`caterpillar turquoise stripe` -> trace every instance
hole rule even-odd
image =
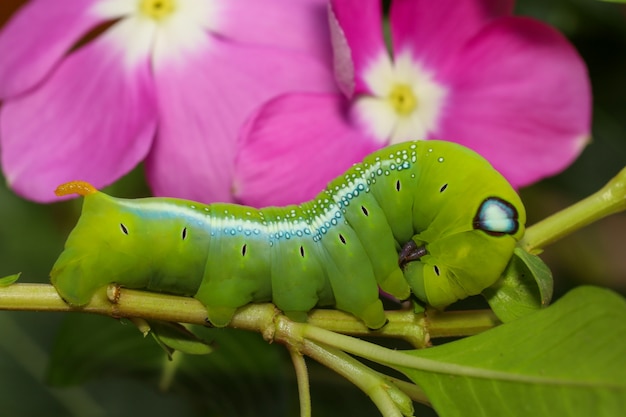
[[[524,233],[525,209],[517,193],[487,161],[474,152],[457,144],[439,141],[402,142],[373,153],[332,182],[314,200],[298,205],[258,208],[223,203],[205,204],[173,198],[120,199],[106,195],[85,182],[70,182],[57,188],[57,195],[79,194],[85,197],[82,213],[51,273],[51,281],[62,298],[72,306],[85,306],[99,288],[114,282],[125,287],[196,297],[206,308],[209,322],[215,326],[226,326],[238,308],[252,302],[272,302],[292,319],[304,321],[308,311],[316,306],[331,306],[357,316],[371,329],[381,328],[386,322],[378,288],[400,299],[406,299],[412,294],[435,308],[443,308],[459,299],[479,293],[498,279],[512,255],[516,242]]]

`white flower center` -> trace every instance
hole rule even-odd
[[[364,126],[367,131],[382,143],[396,143],[408,140],[425,139],[428,134],[436,130],[444,102],[447,95],[447,88],[435,81],[434,76],[415,60],[408,51],[398,55],[393,63],[385,52],[365,70],[364,79],[372,94],[358,97],[354,104],[353,112],[358,121]]]
[[[103,20],[119,20],[103,36],[110,40],[115,50],[123,53],[126,66],[133,67],[149,59],[156,68],[163,63],[184,62],[183,56],[201,48],[212,41],[208,32],[219,30],[217,18],[220,14],[220,7],[215,0],[99,0],[94,4],[93,13]]]

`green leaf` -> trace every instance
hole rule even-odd
[[[440,417],[461,416],[571,416],[596,416],[621,417],[626,409],[626,301],[618,295],[608,290],[591,287],[581,287],[570,292],[550,307],[478,335],[429,349],[409,352],[424,361],[424,365],[413,365],[424,369],[399,368],[411,379],[423,388]]]
[[[204,355],[214,352],[211,344],[200,338],[180,324],[160,321],[150,321],[151,334],[154,338],[164,349],[170,356],[174,349],[187,354],[200,355]]]
[[[0,278],[0,287],[6,287],[11,285],[16,282],[19,278],[21,274],[21,273],[22,272],[18,273]]]
[[[505,323],[526,315],[547,306],[552,298],[553,288],[553,280],[551,271],[547,266],[538,256],[530,254],[521,248],[516,246],[513,256],[503,274],[502,278],[492,286],[485,289],[482,293],[498,318]]]

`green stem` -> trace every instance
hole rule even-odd
[[[388,323],[382,329],[374,331],[367,328],[362,321],[350,314],[334,310],[322,310],[320,309],[309,312],[308,323],[312,325],[336,332],[356,336],[368,336],[403,339],[410,343],[414,348],[423,348],[428,346],[430,341],[430,336],[426,331],[428,322],[425,318],[423,314],[416,314],[409,310],[387,311]],[[462,332],[464,330],[456,329]],[[456,334],[460,336],[464,334]]]
[[[311,403],[309,378],[308,371],[304,357],[298,349],[289,345],[287,347],[295,370],[298,388],[300,407],[300,417],[311,417],[312,410]]]
[[[22,283],[0,288],[0,310],[37,311],[55,311],[59,312],[78,311],[118,317],[137,318],[206,325],[206,311],[200,302],[193,298],[119,288],[113,285],[96,293],[89,304],[80,308],[71,307],[60,298],[54,287],[48,284],[36,284]],[[309,324],[336,332],[358,336],[371,336],[406,339],[415,348],[427,347],[432,337],[466,336],[479,333],[497,325],[497,321],[490,310],[441,312],[429,312],[428,317],[408,311],[387,311],[389,323],[380,331],[370,331],[357,319],[349,314],[334,310],[313,310],[309,315]],[[265,323],[270,323],[281,313],[271,304],[250,304],[238,310],[229,327],[259,332],[261,328],[265,329],[264,338],[270,341],[273,337],[271,327],[267,327]],[[113,304],[110,300],[117,300]]]
[[[363,364],[340,350],[322,345],[305,339],[303,343],[303,353],[312,358],[341,375],[359,388],[370,397],[384,417],[401,417],[405,415],[413,415],[413,407],[410,398],[395,386],[386,382],[380,375]]]
[[[528,228],[520,244],[527,252],[535,254],[540,253],[543,248],[563,237],[581,228],[606,216],[626,210],[626,168],[624,168],[600,190],[577,203],[543,220]]]
[[[430,338],[468,336],[478,334],[495,327],[501,323],[492,310],[485,309],[481,310],[451,311],[443,312],[432,309],[427,311],[426,328],[427,332]]]
[[[380,376],[388,382],[393,384],[403,392],[409,396],[409,398],[416,402],[432,407],[431,403],[425,392],[417,385],[411,382],[392,377],[383,373],[379,373]]]

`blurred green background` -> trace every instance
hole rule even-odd
[[[169,391],[163,393],[157,388],[166,356],[148,339],[144,340],[133,327],[108,318],[57,314],[0,312],[0,416],[105,416],[176,415],[180,417],[206,415],[295,415],[298,408],[295,380],[287,354],[281,346],[267,344],[257,335],[231,331],[207,332],[207,337],[217,339],[218,353],[207,357],[185,357]],[[597,190],[626,164],[626,6],[592,0],[520,0],[517,5],[517,14],[532,16],[559,28],[576,46],[588,65],[594,93],[593,141],[575,163],[563,173],[520,191],[527,206],[531,224]],[[47,282],[49,271],[78,215],[80,202],[73,201],[43,206],[19,199],[0,181],[0,276],[23,271],[21,282]],[[548,248],[542,256],[554,272],[557,297],[573,286],[588,284],[606,286],[626,295],[626,214],[619,214],[596,223]],[[364,395],[339,377],[313,364],[311,371],[314,415],[380,415]],[[108,190],[118,196],[147,195],[140,168]],[[3,0],[0,4],[0,26],[23,1]],[[54,344],[58,332],[74,335],[75,346]],[[47,373],[51,356],[59,364],[66,364],[64,372]],[[84,381],[67,389],[61,386]]]

